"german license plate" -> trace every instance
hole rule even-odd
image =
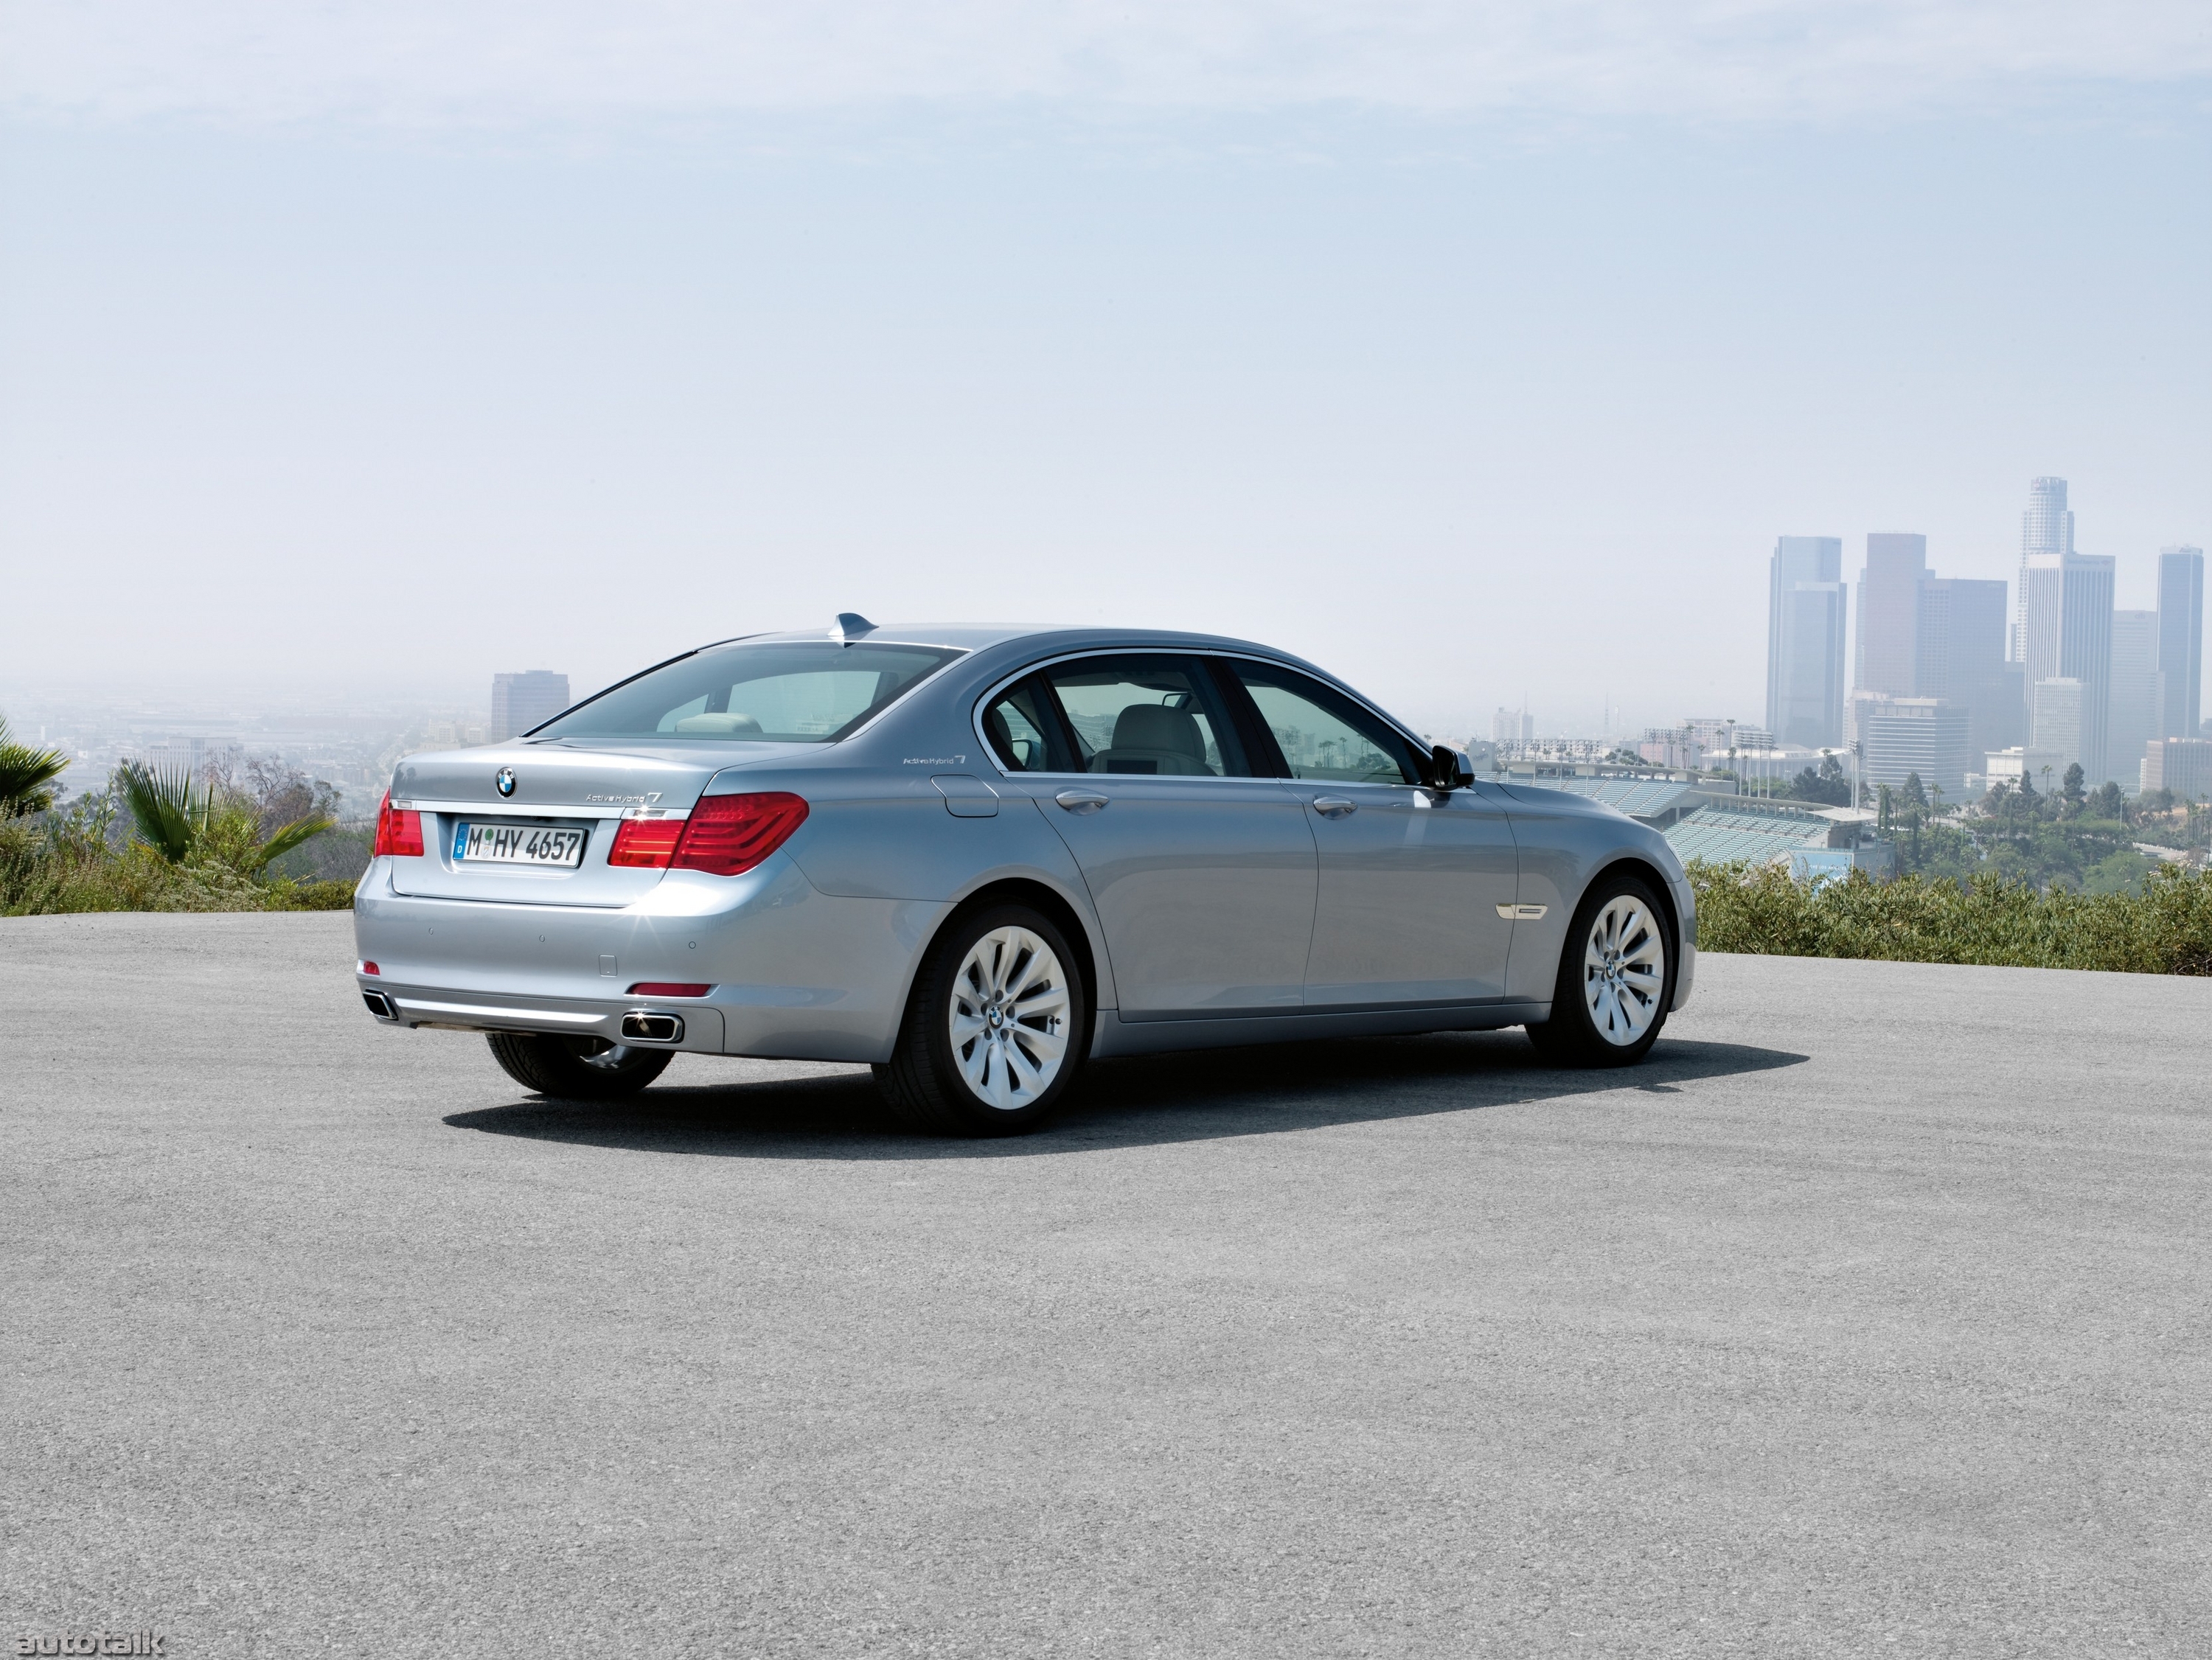
[[[587,833],[579,828],[535,826],[507,822],[462,822],[457,825],[452,853],[455,863],[492,863],[572,868],[580,864]]]

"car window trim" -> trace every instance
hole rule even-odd
[[[1296,775],[1266,724],[1265,717],[1240,676],[1231,676],[1235,693],[1246,702],[1250,718],[1268,733],[1269,747],[1283,770],[1279,776],[1286,781],[1352,788],[1425,790],[1430,787],[1420,780],[1419,760],[1427,751],[1420,741],[1355,694],[1291,664],[1267,663],[1267,659],[1248,658],[1340,694],[1354,706],[1375,717],[1386,730],[1396,734],[1409,747],[1406,760],[1414,765],[1416,779],[1395,782],[1300,779]],[[1292,696],[1303,696],[1293,689]]]
[[[1010,779],[1115,777],[1124,779],[1148,776],[1009,770],[1001,762],[984,730],[982,715],[993,702],[1024,679],[1064,663],[1091,657],[1150,654],[1199,657],[1206,663],[1237,723],[1258,717],[1255,705],[1248,712],[1237,707],[1237,697],[1249,700],[1240,681],[1224,687],[1213,664],[1221,662],[1249,661],[1302,676],[1340,693],[1400,736],[1419,754],[1425,748],[1419,737],[1346,685],[1300,664],[1260,653],[1202,647],[1175,648],[1155,645],[1095,646],[1036,659],[993,682],[971,707],[971,724],[984,754],[1001,777]],[[1293,779],[1286,771],[1273,779],[1256,772],[1215,779],[1199,774],[1171,775],[1186,782],[1222,784],[1265,782],[1315,782]],[[1267,752],[1279,765],[1288,766],[1268,733]],[[1055,691],[1053,700],[1055,718],[1065,720]],[[1422,788],[1418,785],[1346,786],[1350,787]],[[1252,747],[1241,729],[1237,735],[1249,752]]]

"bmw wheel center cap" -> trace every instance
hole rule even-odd
[[[516,775],[511,767],[501,767],[495,775],[495,786],[501,797],[508,797],[514,795],[517,787]]]

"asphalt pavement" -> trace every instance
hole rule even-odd
[[[935,1143],[895,1132],[861,1069],[683,1057],[635,1104],[546,1105],[507,1081],[477,1037],[378,1028],[352,990],[346,916],[105,917],[1,920],[0,1638],[157,1630],[174,1656],[2179,1656],[2212,1652],[2212,981],[1708,956],[1697,997],[1641,1069],[1596,1075],[1544,1069],[1517,1033],[1342,1043],[1103,1065],[1056,1129],[1016,1142]]]

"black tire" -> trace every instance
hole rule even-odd
[[[1062,931],[1050,919],[1027,906],[1003,903],[955,918],[933,943],[916,976],[891,1060],[872,1069],[891,1112],[907,1127],[929,1134],[977,1136],[1021,1134],[1038,1129],[1065,1099],[1088,1054],[1091,1009],[1084,973]],[[952,1032],[956,993],[973,1009],[986,988],[961,971],[987,937],[1007,930],[1022,930],[1048,948],[1058,970],[1019,990],[1027,1014],[1008,1004],[1000,1021],[957,1048]],[[1032,1033],[1060,1039],[1058,1065],[1040,1087],[1019,1088],[1022,1065],[992,1057],[990,1045],[1038,1070],[1048,1048]],[[1012,1096],[1001,1105],[979,1095],[966,1073],[979,1067]],[[1017,975],[1027,959],[1016,951],[1007,960]],[[1057,1007],[1053,994],[1064,1000],[1065,1014],[1043,1013]]]
[[[635,1094],[653,1081],[674,1058],[672,1051],[611,1044],[600,1039],[519,1033],[487,1033],[489,1046],[503,1071],[526,1088],[550,1098],[579,1100],[611,1100]]]
[[[1630,872],[1601,874],[1578,905],[1567,933],[1554,989],[1550,1021],[1526,1027],[1530,1042],[1547,1063],[1561,1067],[1598,1068],[1633,1065],[1644,1060],[1659,1037],[1674,997],[1679,966],[1679,944],[1671,917],[1648,881]],[[1620,1042],[1602,1031],[1591,1009],[1592,982],[1600,972],[1587,962],[1586,952],[1607,909],[1623,899],[1642,908],[1641,926],[1651,930],[1663,953],[1662,987],[1649,1025],[1631,1041]],[[1631,990],[1623,1002],[1639,996]]]

